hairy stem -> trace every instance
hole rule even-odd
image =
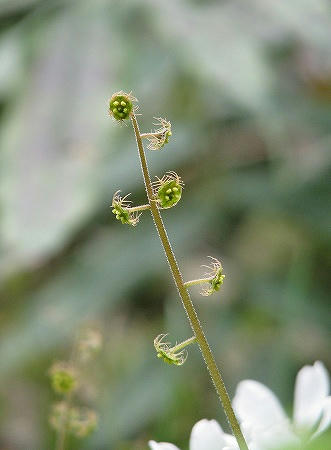
[[[214,279],[212,278],[214,277],[210,277],[208,278],[204,278],[192,280],[184,282],[184,286],[187,287],[194,285],[202,284],[203,283],[207,283]]]
[[[180,295],[182,302],[203,357],[224,409],[230,425],[238,443],[240,450],[249,450],[241,430],[240,426],[234,413],[226,388],[212,352],[204,333],[195,309],[188,292],[184,284],[181,273],[164,226],[161,215],[156,202],[153,198],[153,192],[148,167],[136,116],[132,114],[131,119],[135,134],[139,155],[145,186],[152,216],[156,227],[174,279],[176,285]]]
[[[194,336],[174,346],[169,350],[172,352],[176,352],[184,348],[192,343],[196,341],[196,337]]]
[[[150,209],[150,205],[148,204],[144,205],[141,205],[133,207],[127,207],[123,209],[126,209],[127,211],[134,212],[138,212]]]

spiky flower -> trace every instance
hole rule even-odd
[[[174,172],[167,172],[161,179],[156,176],[157,180],[153,183],[153,187],[154,195],[156,199],[162,208],[166,209],[176,205],[181,198],[182,192],[183,183],[180,177]]]
[[[154,340],[154,346],[157,353],[157,357],[160,358],[167,363],[179,366],[183,364],[187,358],[187,350],[182,350],[184,346],[185,346],[192,342],[187,343],[185,341],[185,345],[179,344],[171,347],[169,342],[164,342],[163,340],[168,334],[159,334]]]
[[[209,287],[204,289],[201,295],[208,296],[212,294],[220,289],[223,283],[225,276],[223,273],[223,268],[221,262],[215,258],[211,257],[209,257],[211,260],[211,264],[203,267],[209,268],[209,272],[206,273],[206,275],[209,279],[208,280]]]
[[[51,368],[49,372],[53,389],[58,393],[63,394],[67,394],[74,391],[76,389],[78,382],[78,375],[76,370],[70,363],[64,362],[56,362]]]
[[[165,119],[161,118],[155,118],[157,122],[153,124],[159,127],[152,132],[143,134],[142,137],[145,137],[149,142],[147,148],[151,150],[159,150],[165,146],[163,145],[168,144],[169,138],[172,134],[171,129],[171,123]]]
[[[70,412],[70,416],[69,423],[71,433],[77,437],[82,438],[87,436],[94,431],[97,425],[97,414],[93,410],[86,408],[71,408]]]
[[[113,94],[109,101],[109,113],[111,117],[118,121],[122,121],[128,119],[135,111],[136,107],[134,107],[133,102],[138,100],[131,94],[133,93],[127,93],[120,91]]]
[[[66,401],[62,401],[53,405],[53,406],[49,421],[51,425],[55,430],[60,431],[65,427],[69,433],[79,438],[85,437],[95,430],[97,423],[97,416],[94,410],[84,408],[70,407]]]
[[[55,430],[60,431],[66,424],[68,418],[69,412],[69,408],[66,402],[64,401],[63,401],[55,403],[52,407],[52,411],[50,415],[49,422],[50,424]]]
[[[140,215],[137,211],[130,211],[131,202],[127,200],[127,199],[130,194],[128,194],[123,198],[119,195],[120,191],[116,191],[113,197],[112,204],[112,211],[115,215],[117,220],[120,220],[122,224],[127,224],[132,226],[136,226],[139,221]]]

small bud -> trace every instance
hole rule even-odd
[[[223,273],[223,268],[221,262],[215,258],[211,257],[210,257],[212,261],[210,266],[204,266],[209,269],[211,270],[206,275],[206,276],[211,279],[208,280],[210,286],[202,291],[202,295],[208,296],[212,294],[220,289],[224,281],[225,276]]]
[[[63,362],[56,362],[51,368],[49,372],[50,374],[52,386],[55,391],[60,394],[67,394],[75,390],[77,387],[78,382],[77,377],[77,372],[74,367],[72,367],[69,363]]]
[[[136,226],[138,224],[141,213],[140,215],[138,212],[130,212],[130,206],[131,202],[125,199],[131,194],[126,195],[124,198],[120,198],[119,192],[121,191],[117,191],[113,196],[112,205],[112,211],[115,215],[117,220],[120,220],[122,224],[127,224],[132,226]]]
[[[74,435],[79,438],[85,437],[92,433],[95,429],[97,425],[97,417],[96,412],[92,410],[87,408],[71,408],[69,414],[69,419],[68,423],[69,431]]]
[[[157,180],[153,184],[153,189],[155,197],[162,208],[166,209],[176,205],[181,198],[183,184],[179,176],[174,172],[169,172],[160,179],[156,176]]]
[[[163,339],[168,335],[164,334],[161,334],[154,339],[154,346],[157,353],[157,357],[161,359],[165,362],[169,364],[177,365],[178,366],[183,365],[187,358],[187,351],[182,349],[188,345],[194,342],[196,338],[194,337],[190,338],[183,342],[172,347],[170,347],[170,342],[164,342]]]
[[[128,94],[122,91],[113,94],[109,102],[109,112],[110,116],[116,120],[121,121],[131,118],[130,117],[135,111],[136,107],[133,106],[133,102],[138,100],[132,96],[131,92]]]

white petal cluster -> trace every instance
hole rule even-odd
[[[239,383],[233,402],[233,406],[250,450],[271,450],[279,448],[283,445],[293,445],[302,448],[301,444],[310,440],[327,429],[331,423],[331,402],[329,376],[327,370],[321,362],[317,361],[311,366],[305,366],[298,372],[295,383],[294,396],[293,418],[291,419],[287,416],[279,400],[271,390],[261,383],[251,380],[245,380]],[[234,437],[224,432],[219,424],[214,420],[203,419],[194,425],[190,439],[190,450],[239,450],[238,446]],[[149,441],[150,450],[180,450],[175,445],[168,443],[158,443],[154,441]]]

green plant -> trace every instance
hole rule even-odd
[[[186,356],[181,350],[188,343],[197,342],[235,437],[241,450],[249,450],[234,412],[223,380],[191,299],[188,289],[192,284],[206,284],[210,286],[204,291],[204,295],[210,295],[221,287],[224,277],[222,266],[217,260],[213,260],[211,271],[206,278],[184,282],[167,234],[161,215],[161,209],[166,209],[176,205],[181,198],[182,190],[182,183],[180,177],[175,172],[170,172],[153,184],[149,172],[143,144],[143,138],[148,138],[154,151],[158,141],[162,140],[163,145],[157,148],[162,148],[171,134],[171,123],[163,119],[158,119],[161,124],[170,124],[152,133],[141,134],[135,112],[136,108],[131,105],[134,100],[131,94],[126,94],[121,91],[113,95],[109,102],[109,113],[115,120],[120,121],[130,118],[134,131],[148,200],[148,204],[132,208],[121,200],[113,201],[112,206],[117,219],[124,223],[136,225],[138,217],[130,214],[149,209],[151,213],[170,267],[171,272],[178,290],[192,329],[194,333],[194,337],[177,346],[171,347],[162,341],[163,334],[156,338],[154,343],[158,356],[170,364],[180,365],[185,362]],[[131,101],[130,107],[123,116],[124,109],[119,115],[118,108],[122,101],[127,104]]]
[[[69,361],[63,361],[55,362],[49,370],[49,374],[53,390],[62,397],[61,400],[53,404],[49,421],[51,426],[56,432],[56,450],[64,450],[66,443],[67,434],[71,434],[77,438],[83,438],[87,436],[96,428],[97,422],[97,415],[95,411],[84,406],[80,407],[74,404],[74,396],[81,386],[84,376],[84,370],[86,363],[90,361],[96,351],[98,351],[101,345],[101,337],[98,331],[90,329],[86,329],[81,334],[74,344],[72,354]]]

